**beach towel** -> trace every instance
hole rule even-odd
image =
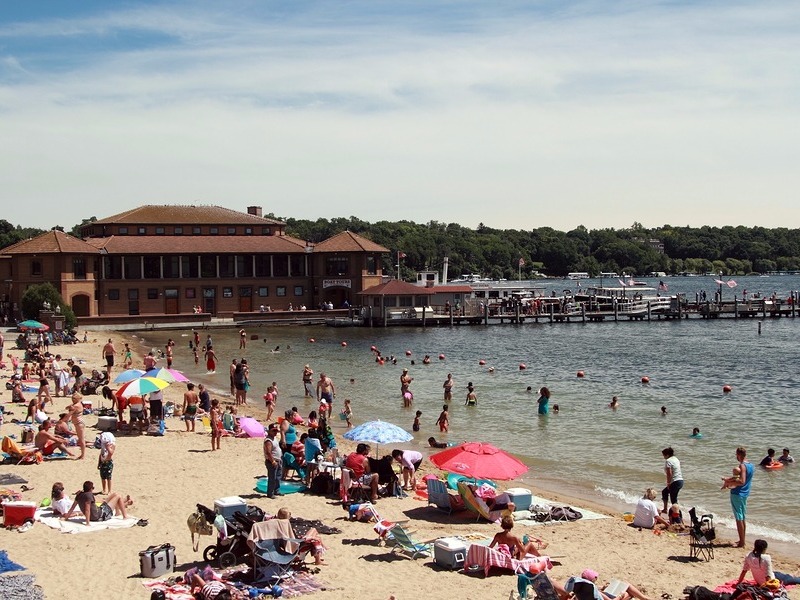
[[[44,594],[40,586],[35,585],[35,577],[31,575],[7,575],[0,578],[0,598],[6,598],[10,599],[19,598],[24,598],[27,600],[44,600]]]
[[[5,474],[0,474],[0,485],[21,484],[27,484],[29,481],[16,474],[10,473]]]
[[[8,559],[7,552],[4,550],[0,550],[0,573],[4,573],[12,571],[17,571],[24,570],[26,568]]]
[[[143,581],[142,585],[149,589],[154,591],[157,590],[163,591],[166,599],[169,600],[196,600],[189,587],[181,584],[171,584],[166,581],[155,580],[157,581]]]
[[[137,517],[131,516],[124,520],[121,516],[115,516],[106,521],[91,522],[88,526],[85,523],[85,519],[82,515],[74,516],[67,520],[63,520],[54,514],[50,508],[39,508],[35,514],[35,520],[44,524],[63,533],[73,534],[94,532],[109,529],[116,529],[129,528],[135,526],[139,520]]]

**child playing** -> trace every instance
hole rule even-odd
[[[265,401],[267,410],[268,411],[267,418],[269,422],[274,411],[275,403],[275,395],[273,386],[268,386],[266,394],[263,397]]]
[[[344,401],[343,413],[345,416],[346,424],[348,428],[352,427],[351,419],[352,415],[351,400],[346,398]]]
[[[220,448],[220,440],[224,431],[222,415],[219,406],[219,399],[213,398],[211,404],[210,418],[211,430],[211,435],[212,451],[219,450]]]
[[[417,409],[415,416],[415,418],[413,422],[412,429],[415,433],[416,432],[420,431],[420,418],[422,415],[422,411],[418,410]]]
[[[445,404],[435,424],[439,426],[440,432],[449,432],[449,421],[448,406],[449,405]]]
[[[309,429],[318,427],[318,418],[317,411],[312,410],[309,414],[307,421],[307,425]]]

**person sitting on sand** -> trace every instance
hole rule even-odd
[[[85,524],[88,526],[93,522],[105,521],[120,513],[125,520],[127,517],[126,508],[133,503],[129,495],[123,499],[121,495],[116,492],[109,494],[104,502],[98,506],[95,499],[93,482],[87,480],[83,485],[82,491],[78,493],[72,506],[69,510],[62,518],[67,519],[73,516],[76,509],[85,516]]]
[[[566,600],[572,592],[578,600],[627,600],[634,597],[638,600],[649,600],[651,599],[633,585],[625,583],[622,584],[625,588],[622,592],[615,596],[610,595],[598,588],[596,582],[599,575],[597,572],[591,569],[586,569],[582,572],[580,577],[570,577],[563,586],[554,580],[552,582],[560,598]]]
[[[364,443],[359,443],[356,448],[356,451],[348,455],[345,460],[345,468],[349,469],[353,475],[352,480],[370,488],[371,492],[371,500],[374,504],[378,499],[378,474],[370,472],[370,465],[368,460],[368,456],[370,451],[370,446]]]
[[[70,414],[65,412],[60,414],[58,419],[55,424],[54,431],[55,435],[64,438],[69,446],[76,446],[78,443],[78,438],[75,432],[70,428]]]
[[[305,534],[302,538],[301,550],[307,547],[314,558],[315,562],[314,564],[318,566],[327,564],[322,560],[326,549],[321,540],[320,535],[316,529],[312,527]],[[291,538],[298,539],[294,532],[290,521],[291,513],[287,507],[281,507],[274,518],[285,520],[291,533]]]
[[[52,485],[50,501],[50,506],[54,514],[60,516],[68,513],[72,505],[72,500],[70,500],[64,492],[64,484],[60,482],[57,482]]]
[[[526,557],[527,555],[540,556],[539,550],[548,547],[540,538],[534,538],[534,541],[528,541],[524,543],[518,537],[511,533],[515,521],[511,515],[506,515],[501,520],[501,531],[496,534],[489,545],[490,549],[496,546],[498,551],[512,557],[521,559]]]
[[[478,485],[467,483],[467,487],[471,490],[475,497],[482,499],[487,506],[489,511],[507,511],[512,514],[516,509],[516,505],[511,500],[510,496],[506,493],[497,494],[496,490],[490,485],[486,484]]]
[[[658,507],[654,501],[657,496],[656,491],[652,488],[647,488],[644,493],[643,497],[638,501],[633,522],[633,526],[649,529],[657,528],[657,526],[663,526],[664,528],[668,526],[668,522],[659,515]]]
[[[768,544],[766,540],[761,539],[757,539],[754,543],[753,551],[746,556],[744,562],[743,567],[737,582],[737,585],[742,583],[748,571],[750,571],[757,585],[764,586],[771,580],[777,580],[783,585],[792,585],[800,583],[800,578],[780,572],[774,572],[770,555],[765,554]]]
[[[44,456],[52,455],[57,449],[74,458],[75,455],[67,449],[67,440],[50,432],[50,427],[52,427],[52,423],[50,419],[46,419],[39,427],[38,431],[34,438],[34,444],[37,449],[41,451]]]

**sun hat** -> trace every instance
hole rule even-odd
[[[593,582],[598,578],[599,574],[595,571],[587,568],[581,574],[582,578]]]

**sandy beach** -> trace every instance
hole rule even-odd
[[[178,573],[202,562],[202,549],[214,540],[204,536],[198,553],[193,551],[186,520],[198,502],[212,507],[215,497],[238,496],[274,515],[281,506],[288,506],[294,516],[317,520],[342,530],[341,534],[323,536],[326,566],[309,568],[327,589],[315,593],[321,598],[407,599],[451,595],[469,599],[507,598],[517,581],[507,570],[487,576],[440,569],[430,558],[407,559],[380,543],[370,524],[348,521],[340,503],[330,498],[299,493],[270,500],[255,490],[256,479],[265,475],[260,439],[223,438],[221,451],[211,452],[210,434],[198,420],[196,433],[186,433],[183,421],[171,417],[165,437],[119,433],[112,489],[135,499],[129,513],[149,522],[147,526],[72,535],[63,534],[38,523],[28,531],[0,530],[0,547],[6,549],[10,559],[26,567],[49,598],[68,599],[95,596],[110,598],[149,598],[139,574],[139,550],[167,542],[176,546]],[[746,552],[722,539],[709,563],[689,561],[688,537],[672,534],[654,535],[652,531],[630,528],[618,514],[608,514],[610,518],[514,528],[516,535],[529,533],[549,542],[548,553],[559,557],[550,575],[561,582],[588,567],[600,572],[600,580],[623,579],[633,583],[655,600],[666,594],[679,599],[685,586],[702,585],[712,588],[738,576]],[[446,515],[412,494],[404,499],[383,499],[377,504],[382,516],[390,520],[412,519],[418,540],[475,533],[490,536],[500,529],[497,525],[475,521],[468,512]],[[28,481],[24,499],[38,502],[48,496],[54,481],[64,482],[67,491],[77,491],[85,480],[93,480],[98,488],[97,450],[88,447],[85,460],[48,461],[34,466],[4,465],[0,472],[20,475]],[[116,333],[89,332],[89,343],[55,347],[50,350],[85,360],[84,372],[100,366],[102,345],[110,336],[119,350],[126,338]],[[2,404],[15,414],[7,417],[0,434],[20,434],[20,427],[10,422],[11,418],[24,419],[25,407],[10,405],[11,391],[2,390]],[[797,559],[772,550],[773,564],[778,571],[799,574],[800,566]],[[184,386],[176,383],[165,390],[165,400],[181,404]],[[263,401],[252,397],[244,414],[264,419]],[[601,508],[562,495],[553,500],[602,512]],[[86,416],[88,441],[95,440],[97,416]],[[292,395],[287,393],[279,399],[276,415],[292,405]],[[56,418],[69,401],[59,397],[51,410]],[[339,438],[340,454],[354,446]],[[6,353],[20,353],[9,349],[14,334],[7,334]],[[425,460],[422,471],[439,473]],[[503,488],[519,487],[512,481],[502,483]],[[233,398],[217,396],[226,406]],[[101,396],[89,396],[98,407]],[[789,595],[800,599],[795,588]]]

